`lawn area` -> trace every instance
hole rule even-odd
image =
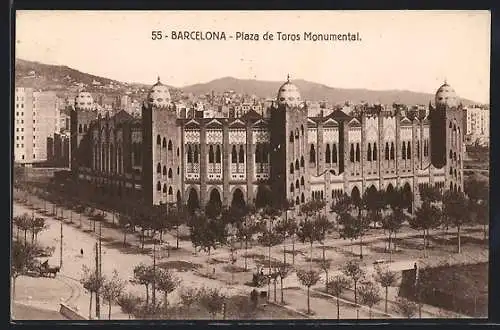
[[[12,310],[12,320],[67,320],[64,316],[58,312],[54,311],[46,310],[30,306],[14,303]]]

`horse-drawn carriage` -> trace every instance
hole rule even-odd
[[[57,274],[60,270],[59,266],[52,267],[48,264],[48,260],[44,261],[46,262],[41,263],[40,261],[36,261],[30,268],[30,273],[36,276],[47,277],[53,277],[55,278]]]

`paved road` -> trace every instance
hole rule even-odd
[[[12,312],[11,319],[12,321],[21,320],[68,320],[63,315],[56,311],[34,307],[32,306],[19,303],[14,303],[12,307]]]

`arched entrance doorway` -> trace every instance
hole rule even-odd
[[[270,189],[268,187],[263,185],[259,185],[257,189],[257,192],[255,200],[255,206],[258,208],[262,208],[266,206],[270,206],[271,204],[271,200],[272,198]]]
[[[220,194],[218,190],[214,188],[214,189],[211,190],[209,197],[209,201],[206,206],[206,215],[211,218],[215,218],[216,217],[221,213],[222,207],[222,203]]]
[[[182,204],[181,192],[178,190],[176,194],[176,200],[177,206],[181,206]]]
[[[407,208],[408,213],[412,213],[413,194],[410,187],[409,183],[406,183],[403,188],[402,194],[403,204],[403,208]]]
[[[231,208],[242,209],[244,209],[246,205],[244,198],[244,196],[242,190],[238,188],[236,188],[233,193],[232,201],[231,204]]]
[[[352,200],[355,205],[360,205],[361,199],[360,193],[359,189],[355,186],[352,190],[351,195]]]
[[[197,209],[199,209],[200,205],[199,204],[199,200],[198,195],[196,189],[192,188],[191,188],[189,192],[187,204],[188,209],[191,214]]]
[[[386,194],[385,198],[386,204],[390,205],[392,206],[395,200],[395,195],[394,188],[392,184],[389,184],[386,189]]]

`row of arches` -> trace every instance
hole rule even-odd
[[[168,145],[165,136],[162,141],[160,134],[157,135],[156,143],[159,147],[161,144],[162,148],[167,148],[168,151],[172,151],[173,149],[173,144],[171,140],[169,138],[168,143]]]
[[[156,169],[156,173],[158,174],[162,174],[163,176],[167,176],[167,174],[169,179],[173,178],[173,173],[172,168],[168,168],[168,172],[167,172],[167,168],[164,164],[163,169],[163,171],[160,163],[158,163]],[[177,169],[177,174],[179,174],[179,166]]]
[[[104,172],[118,173],[119,174],[123,173],[123,156],[121,147],[115,148],[113,144],[108,145],[104,144],[95,144],[93,148],[92,155],[93,163],[92,165],[94,170]],[[136,153],[141,152],[136,149],[134,149],[134,145],[132,145],[132,158],[133,165],[136,164],[134,157],[142,157],[140,153],[137,155]]]
[[[86,133],[88,129],[88,128],[87,124],[83,124],[83,126],[82,126],[81,122],[78,127],[78,131],[81,135],[81,133]]]
[[[304,186],[305,184],[305,182],[304,177],[301,177],[300,182],[300,184],[298,178],[295,182],[295,186],[293,182],[290,185],[290,191],[292,194],[295,190],[296,189],[300,189],[300,186]]]
[[[292,129],[290,132],[289,138],[289,142],[293,143],[294,141],[294,132]],[[299,138],[299,130],[297,127],[295,130],[295,140],[298,140]],[[302,124],[300,128],[301,135],[303,138],[304,134],[304,127]]]

